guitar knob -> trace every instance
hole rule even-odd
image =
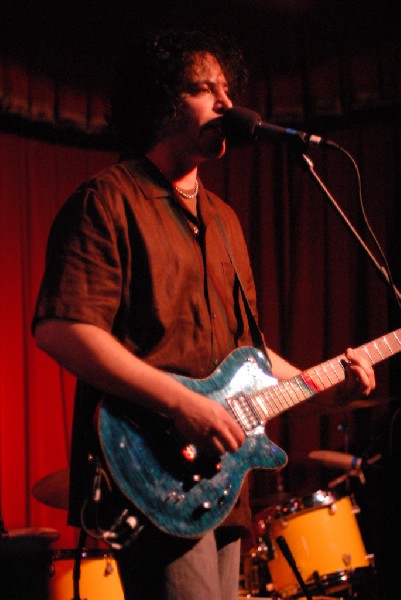
[[[194,510],[192,514],[194,519],[199,519],[207,512],[212,509],[212,503],[209,501],[205,501]]]
[[[197,459],[198,454],[197,447],[193,444],[189,444],[182,449],[182,454],[186,461],[192,462]]]
[[[223,505],[226,501],[229,492],[226,488],[223,492],[223,494],[219,499],[218,501],[219,505]]]

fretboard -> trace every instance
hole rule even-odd
[[[345,363],[346,359],[344,355],[340,355],[309,369],[288,380],[279,382],[275,385],[265,388],[249,395],[248,400],[258,420],[263,423],[272,418],[310,398],[316,394],[338,384],[345,379]],[[357,348],[373,366],[378,363],[401,351],[401,328],[382,337],[376,339]]]

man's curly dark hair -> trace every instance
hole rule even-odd
[[[174,115],[179,105],[180,95],[183,91],[186,68],[193,63],[194,55],[209,53],[215,57],[221,66],[229,85],[231,99],[235,99],[243,89],[247,80],[247,73],[241,51],[229,36],[222,34],[211,34],[199,31],[181,31],[176,30],[150,34],[130,49],[116,74],[113,90],[110,99],[109,111],[106,117],[110,130],[117,141],[123,153],[127,156],[142,154],[152,148],[158,138],[164,120]]]

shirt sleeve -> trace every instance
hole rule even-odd
[[[56,218],[50,233],[47,247],[45,271],[40,288],[32,326],[33,330],[39,321],[46,319],[67,319],[92,324],[111,332],[114,319],[120,305],[122,277],[121,261],[118,244],[118,234],[106,204],[97,194],[94,189],[79,189],[66,203]]]

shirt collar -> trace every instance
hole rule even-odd
[[[171,196],[172,189],[169,181],[151,161],[144,156],[138,159],[131,159],[123,162],[128,170],[135,179],[137,184],[141,189],[145,197],[150,199],[165,198]]]
[[[122,162],[134,178],[137,184],[146,198],[153,199],[172,198],[172,189],[171,184],[165,176],[161,172],[147,157],[144,156],[137,159],[130,159]],[[200,180],[198,178],[199,184],[199,191],[198,198],[200,214],[205,226],[213,219],[216,212],[216,207],[210,196]]]

